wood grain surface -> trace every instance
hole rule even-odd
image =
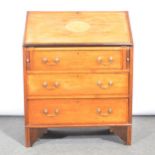
[[[99,95],[97,94],[114,95],[127,95],[128,93],[128,74],[124,73],[125,74],[114,74],[110,73],[112,74],[29,74],[28,77],[28,96],[48,96],[52,95],[61,96],[61,95],[65,96],[69,95],[73,97],[75,96],[73,95],[85,95],[94,94]],[[44,84],[48,85],[45,88]],[[111,85],[109,84],[112,83]]]
[[[32,11],[27,14],[23,47],[24,95],[25,131],[25,146],[29,147],[45,132],[47,128],[54,127],[79,127],[84,126],[88,127],[95,126],[109,126],[112,132],[118,135],[126,144],[131,145],[132,127],[132,96],[133,74],[133,42],[129,20],[128,12],[124,11],[104,12],[105,11],[93,12],[48,12]]]
[[[117,44],[121,44],[121,43],[125,45],[132,44],[132,40],[130,34],[130,30],[128,24],[128,19],[126,15],[126,12],[28,12],[26,28],[24,44],[25,45],[32,44],[30,45],[37,44],[73,44],[110,44],[112,43]],[[84,30],[86,26],[86,24],[89,28],[84,31],[78,30],[80,29]],[[69,31],[69,25],[72,25],[70,29]],[[76,31],[72,31],[72,29],[76,29]]]
[[[56,70],[57,71],[72,70],[70,71],[79,70],[92,70],[97,71],[95,70],[112,69],[122,69],[123,67],[123,55],[124,49],[122,48],[105,48],[101,48],[53,48],[33,48],[30,52],[31,70],[43,70],[48,71],[46,70],[52,71]]]
[[[28,115],[29,121],[28,119],[28,124],[55,124],[53,125],[60,124],[88,124],[107,123],[105,124],[114,123],[127,123],[128,121],[128,100],[126,99],[80,99],[56,99],[54,100],[33,100],[28,102]],[[48,115],[44,114],[44,113],[45,108],[46,109],[48,110]],[[111,108],[112,112],[108,113],[108,108]],[[99,108],[101,111],[100,113],[96,113]],[[57,114],[55,114],[55,110],[59,110]]]

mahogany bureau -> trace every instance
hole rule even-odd
[[[132,110],[132,87],[133,65],[133,44],[129,22],[128,12],[28,12],[27,16],[24,40],[23,49],[24,77],[24,86],[25,118],[25,132],[26,146],[29,147],[41,136],[45,133],[48,128],[61,127],[78,127],[107,126],[111,132],[116,134],[127,144],[131,144]]]

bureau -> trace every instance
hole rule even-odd
[[[25,125],[25,145],[29,147],[50,128],[61,127],[82,127],[105,126],[109,128],[110,132],[114,133],[120,137],[124,142],[126,144],[131,145],[132,111],[133,53],[133,44],[129,22],[128,12],[28,12],[27,15],[23,48],[24,79]]]

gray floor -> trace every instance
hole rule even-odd
[[[24,126],[23,117],[4,117],[0,116],[0,155],[52,155],[50,154],[57,155],[155,155],[155,116],[145,117],[133,117],[133,142],[132,146],[123,145],[122,141],[118,137],[114,135],[107,135],[106,130],[102,128],[89,128],[67,129],[51,129],[51,133],[48,138],[44,137],[36,142],[31,148],[24,148]]]

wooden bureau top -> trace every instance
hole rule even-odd
[[[128,16],[128,12],[29,12],[27,13],[26,30],[25,28],[24,45],[25,47],[42,46],[50,46],[71,45],[98,45],[126,45],[132,45],[132,39],[129,22]]]

